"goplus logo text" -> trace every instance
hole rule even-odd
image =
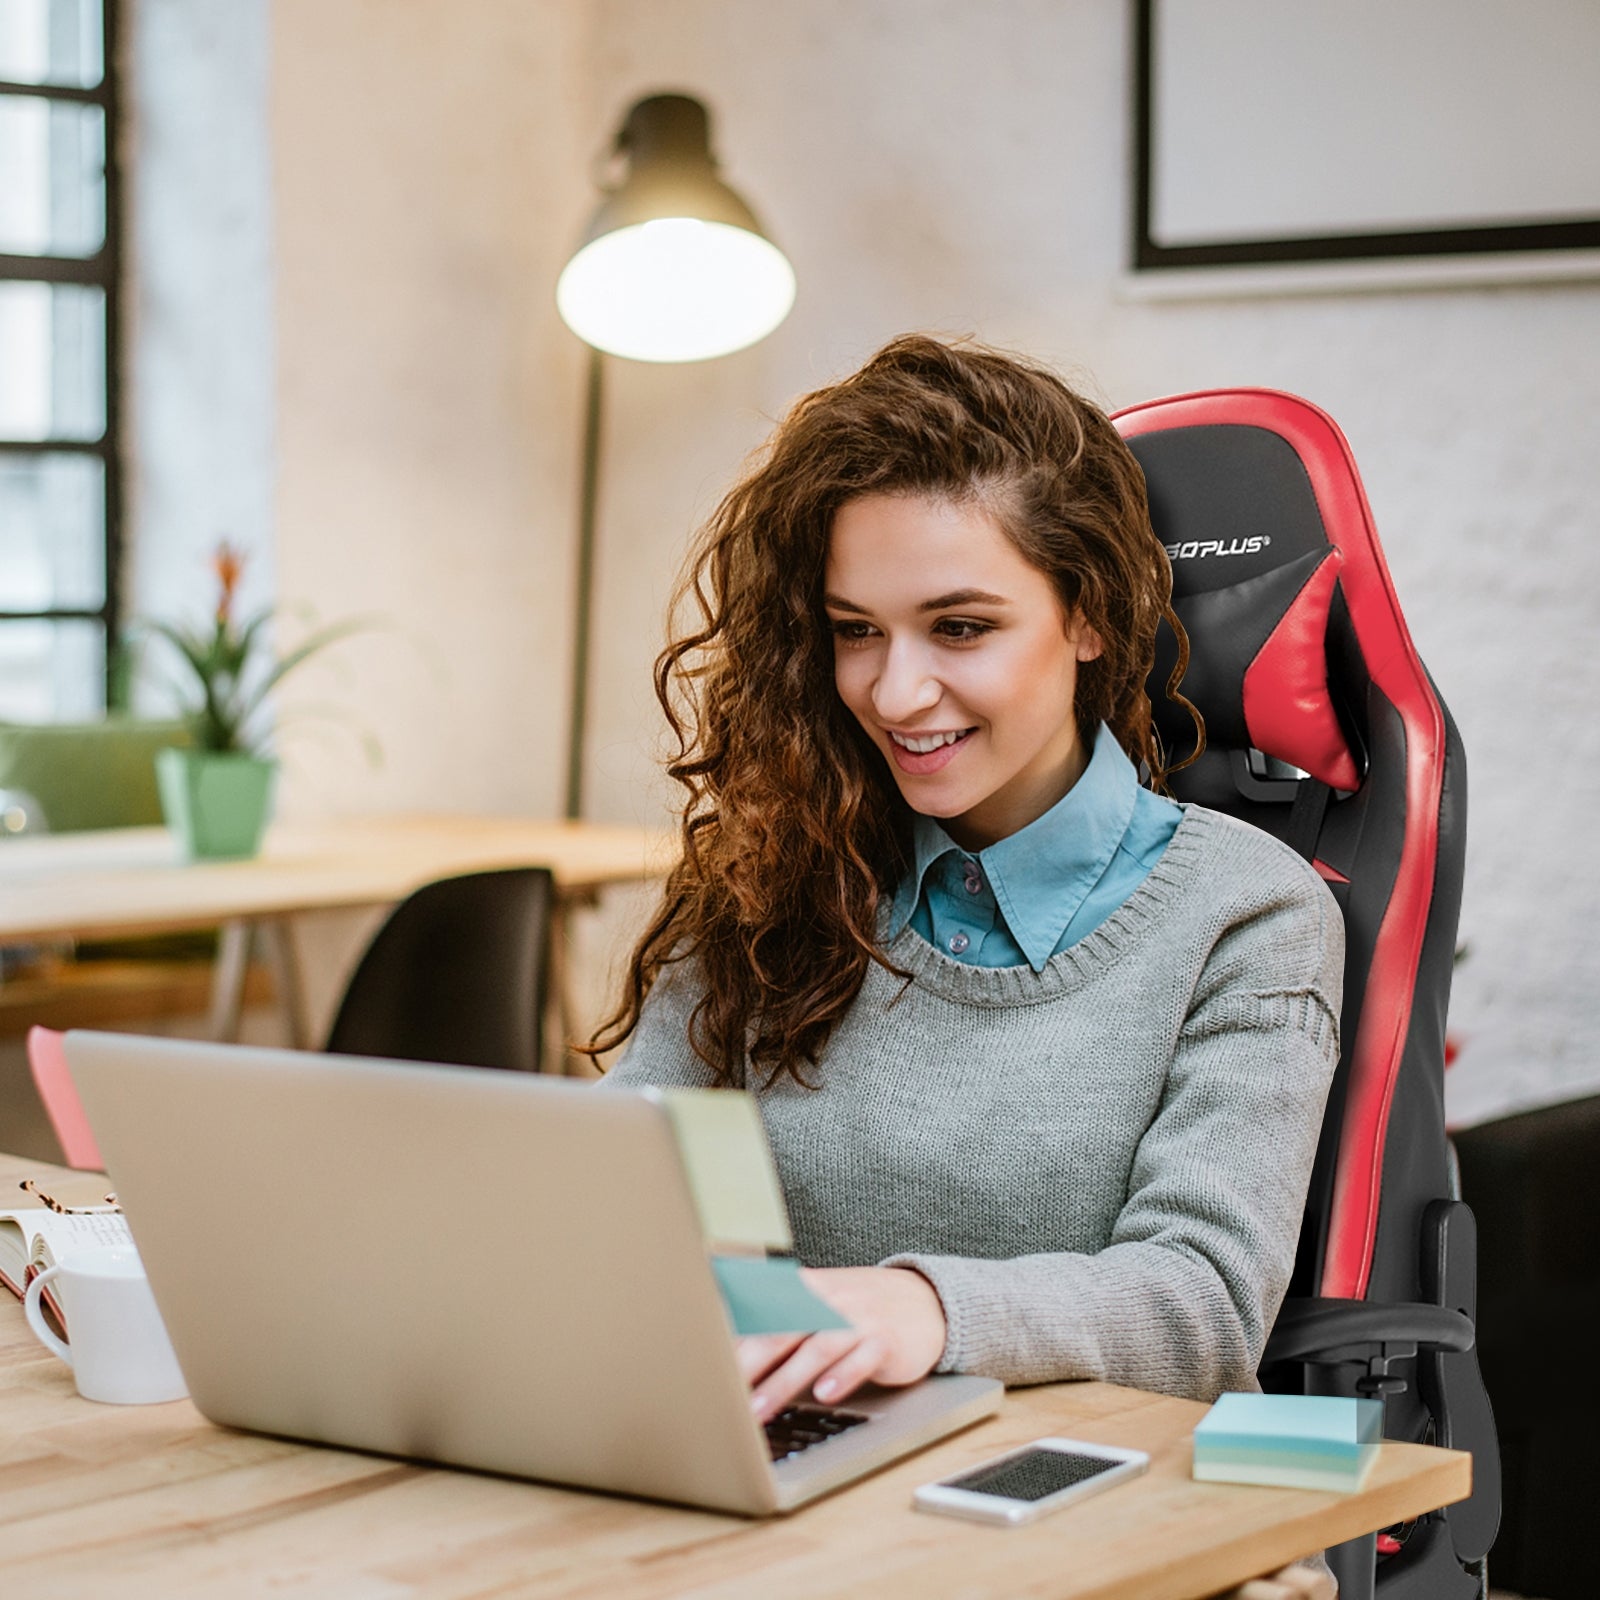
[[[1223,557],[1255,554],[1270,545],[1271,536],[1251,536],[1222,540],[1190,541],[1165,545],[1165,550],[1171,560],[1202,558],[1217,556]]]

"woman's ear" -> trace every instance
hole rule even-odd
[[[1098,632],[1087,624],[1080,615],[1074,619],[1074,626],[1068,633],[1075,646],[1076,659],[1081,663],[1099,658],[1104,652],[1104,643]]]

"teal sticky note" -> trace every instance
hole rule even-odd
[[[1222,1395],[1194,1430],[1193,1475],[1196,1479],[1348,1491],[1359,1487],[1376,1459],[1382,1433],[1383,1407],[1377,1400],[1340,1397],[1229,1393]]]
[[[850,1327],[850,1323],[806,1287],[800,1276],[800,1264],[791,1257],[712,1256],[711,1265],[737,1334],[805,1333]]]
[[[793,1245],[786,1208],[763,1125],[752,1095],[738,1090],[668,1089],[645,1091],[666,1106],[707,1243],[787,1252]]]

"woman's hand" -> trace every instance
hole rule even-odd
[[[1335,1600],[1336,1583],[1330,1574],[1298,1565],[1292,1565],[1272,1574],[1251,1580],[1215,1600]]]
[[[810,1390],[818,1401],[830,1404],[841,1401],[867,1381],[894,1387],[913,1383],[931,1371],[943,1355],[946,1327],[942,1304],[929,1281],[910,1268],[863,1268],[801,1269],[804,1284],[852,1324],[851,1328],[805,1335],[759,1335],[738,1340],[740,1368],[752,1386],[752,1407],[759,1421],[767,1421]]]

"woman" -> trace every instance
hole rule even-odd
[[[1159,619],[1172,624],[1169,564],[1150,527],[1141,469],[1105,417],[1045,370],[994,351],[912,335],[892,342],[854,376],[800,400],[708,523],[684,586],[700,617],[658,660],[657,689],[679,743],[669,771],[687,789],[682,859],[632,960],[623,1003],[592,1048],[632,1041],[609,1083],[737,1085],[757,1093],[810,1285],[852,1323],[849,1331],[742,1342],[756,1413],[764,1419],[807,1392],[837,1402],[863,1383],[909,1384],[932,1370],[987,1373],[1013,1384],[1090,1377],[1201,1398],[1249,1386],[1287,1282],[1337,1043],[1343,924],[1320,878],[1278,841],[1224,816],[1161,797],[1167,768],[1145,691]]]

